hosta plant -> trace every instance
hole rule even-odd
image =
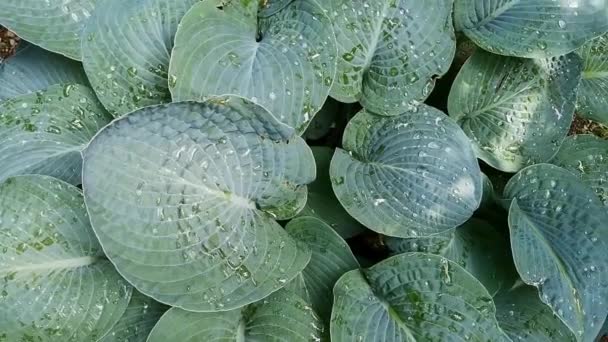
[[[334,341],[338,342],[405,341],[606,341],[608,308],[608,139],[590,128],[608,125],[608,0],[375,0],[1,0],[0,11],[0,342],[95,341]]]

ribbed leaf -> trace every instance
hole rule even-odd
[[[556,341],[571,342],[576,341],[575,336],[551,310],[550,308],[540,301],[538,292],[535,288],[528,286],[521,286],[507,292],[503,292],[494,298],[497,310],[496,315],[498,321],[501,327],[509,336],[513,341],[546,342],[552,342]]]
[[[385,235],[400,237],[413,237],[434,235],[456,227],[468,220],[480,204],[482,193],[482,182],[480,169],[467,138],[457,124],[436,109],[422,104],[414,110],[394,117],[379,116],[362,111],[351,120],[345,130],[343,140],[343,149],[337,149],[332,160],[330,170],[333,188],[337,197],[350,215],[369,228]]]
[[[335,30],[338,44],[338,68],[335,82],[332,88],[331,96],[343,102],[359,102],[368,110],[379,114],[394,115],[402,113],[416,101],[423,101],[430,93],[434,86],[436,77],[445,74],[448,70],[455,53],[456,44],[452,20],[452,0],[379,0],[375,1],[357,0],[328,0],[326,5]]]
[[[84,152],[83,183],[86,202],[94,229],[107,255],[124,277],[143,293],[160,301],[192,311],[222,311],[241,307],[261,299],[284,286],[300,272],[309,261],[310,252],[300,248],[272,218],[286,219],[293,217],[306,202],[306,184],[312,181],[315,175],[313,155],[302,139],[296,136],[291,128],[280,123],[264,109],[238,97],[213,98],[205,103],[186,102],[147,107],[115,121],[99,133]]]
[[[582,77],[578,93],[577,104],[577,114],[585,118],[600,122],[608,125],[608,35],[604,35],[590,41],[577,50],[578,54],[582,57],[583,65]]]
[[[97,100],[92,90],[85,86],[73,84],[62,85],[58,84],[38,92],[20,96],[0,102],[0,181],[14,175],[25,174],[41,174],[53,176],[75,185],[80,184],[82,163],[81,151],[98,130],[109,122],[109,116]]]
[[[211,95],[232,94],[243,96],[265,107],[280,121],[303,133],[310,121],[321,108],[327,97],[335,75],[336,59],[336,47],[335,38],[330,20],[315,0],[304,0],[294,1],[273,15],[265,18],[258,18],[258,1],[238,1],[210,0],[196,4],[183,19],[177,32],[174,49],[171,58],[169,84],[174,101],[206,99]]]
[[[35,92],[56,84],[77,84],[88,85],[88,81],[80,63],[42,49],[33,45],[30,45],[25,42],[21,42],[15,55],[6,60],[0,62],[0,102],[10,98]]]
[[[511,286],[517,277],[512,265],[508,243],[493,226],[484,221],[473,218],[458,228],[436,235],[424,238],[413,238],[405,239],[388,237],[384,240],[392,255],[409,252],[422,252],[436,254],[447,258],[457,263],[469,272],[483,284],[490,294],[494,295],[500,291]]]
[[[572,51],[584,44],[587,40],[597,36],[608,30],[608,3],[604,0],[460,0],[455,0],[454,13],[454,24],[457,30],[463,32],[478,45],[487,50],[497,54],[521,57],[542,58],[561,55]]]
[[[465,64],[459,73],[450,92],[448,103],[449,114],[459,123],[474,145],[477,156],[493,167],[506,172],[515,172],[526,166],[549,160],[556,152],[567,133],[573,118],[577,87],[579,83],[581,66],[580,58],[573,54],[542,60],[523,59],[499,56],[478,50]]]
[[[116,0],[107,0],[95,12],[87,24],[83,36],[83,65],[100,100],[111,114],[117,117],[142,107],[171,101],[167,73],[171,51],[178,24],[185,13],[197,0],[136,0],[132,1]]]
[[[84,26],[94,10],[98,0],[2,0],[0,4],[0,25],[5,26],[22,38],[45,49],[61,54],[76,60],[81,60],[81,34]]]
[[[200,313],[190,312],[175,308],[170,309],[160,320],[151,332],[148,342],[156,342],[177,341],[181,342],[218,341],[260,341],[277,342],[281,341],[298,342],[319,341],[322,333],[322,325],[310,305],[293,293],[286,290],[282,290],[261,301],[243,308],[224,312],[206,313]]]
[[[312,251],[311,261],[303,271],[303,279],[310,297],[313,308],[323,321],[329,323],[333,300],[333,288],[337,280],[345,273],[351,270],[359,268],[359,264],[345,241],[324,222],[314,217],[300,217],[291,221],[286,227],[289,234],[296,239],[305,243]]]
[[[349,215],[342,206],[334,194],[330,177],[330,164],[334,150],[328,147],[316,146],[311,148],[314,154],[317,170],[317,177],[314,182],[309,185],[308,190],[308,197],[306,205],[298,216],[310,216],[317,217],[329,225],[343,238],[348,239],[366,230],[360,223]]]
[[[492,298],[481,284],[461,267],[445,258],[430,254],[420,253],[407,253],[392,257],[364,270],[355,270],[347,273],[339,280],[334,289],[334,308],[332,312],[331,337],[333,342],[360,341],[402,341],[406,342],[423,341],[455,341],[460,340],[483,341],[509,341],[508,337],[500,329],[494,315],[495,309]]]
[[[106,259],[91,229],[81,193],[78,189],[57,179],[46,176],[29,175],[13,177],[0,184],[0,276],[3,280],[0,286],[0,341],[95,341],[107,333],[123,314],[131,296],[131,288],[120,276]]]
[[[524,169],[510,180],[505,190],[505,195],[512,200],[509,215],[509,224],[514,261],[522,280],[527,284],[537,287],[541,294],[541,300],[550,306],[553,310],[580,339],[587,341],[593,339],[597,334],[608,310],[608,247],[608,212],[591,189],[586,186],[573,174],[559,167],[547,164],[538,164]]]

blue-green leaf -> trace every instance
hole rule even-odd
[[[585,118],[599,122],[603,124],[608,124],[608,35],[604,35],[590,41],[577,50],[583,61],[582,77],[578,93],[577,104],[577,114]]]

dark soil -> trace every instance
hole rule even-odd
[[[608,126],[603,125],[599,123],[589,120],[584,119],[576,116],[574,121],[571,126],[569,134],[571,135],[578,134],[591,134],[595,135],[604,139],[608,139]]]
[[[7,29],[0,27],[0,61],[7,58],[12,55],[15,51],[19,43],[20,39],[12,32]]]

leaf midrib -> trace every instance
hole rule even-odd
[[[45,271],[49,272],[54,270],[69,269],[74,269],[91,265],[102,259],[101,257],[95,256],[81,256],[83,257],[69,258],[49,261],[40,263],[19,265],[0,269],[0,274],[6,274],[16,272],[28,272]]]

